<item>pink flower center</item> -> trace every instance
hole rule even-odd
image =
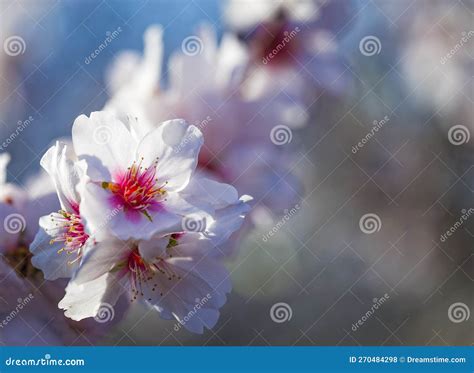
[[[112,192],[113,196],[111,200],[112,204],[116,206],[123,206],[127,212],[131,213],[135,212],[139,212],[143,214],[150,220],[149,210],[158,210],[160,207],[160,202],[165,192],[164,185],[160,186],[157,185],[156,169],[157,161],[151,166],[145,169],[141,164],[143,158],[137,165],[135,161],[130,168],[128,168],[126,172],[118,174],[115,178],[116,182],[101,182],[103,188]]]
[[[59,214],[63,217],[54,219],[58,228],[58,234],[50,241],[50,245],[56,242],[63,242],[64,246],[57,253],[65,252],[68,254],[76,254],[76,258],[72,261],[68,262],[71,264],[79,260],[82,254],[82,249],[84,245],[89,238],[89,236],[85,231],[81,218],[79,214],[70,213],[60,209]]]

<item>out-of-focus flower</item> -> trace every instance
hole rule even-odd
[[[227,13],[227,22],[249,46],[252,63],[246,90],[248,95],[274,94],[274,92],[283,92],[297,102],[310,106],[321,93],[326,91],[335,95],[342,95],[349,87],[349,80],[344,63],[338,48],[338,36],[348,24],[351,5],[347,2],[321,0],[291,1],[293,0],[245,2],[237,0],[229,2]]]
[[[202,142],[202,133],[194,126],[188,126],[184,120],[173,120],[162,123],[142,137],[139,133],[142,129],[138,120],[132,119],[123,122],[112,114],[107,112],[94,112],[89,118],[82,116],[76,119],[73,128],[73,142],[78,158],[87,162],[87,175],[80,187],[81,197],[80,210],[90,232],[96,236],[111,234],[121,239],[138,238],[149,239],[157,234],[173,233],[181,230],[183,217],[191,215],[199,216],[199,220],[207,222],[200,228],[204,231],[212,224],[217,206],[206,199],[201,186],[192,180]],[[203,179],[199,181],[212,189],[214,201],[224,201],[228,204],[239,203],[237,192],[229,185],[218,183],[211,183]],[[96,131],[102,131],[110,136],[110,141],[98,144],[91,140],[90,135]]]
[[[45,213],[51,206],[56,206],[53,192],[54,188],[48,179],[44,177],[43,173],[36,175],[31,181],[26,183],[23,187],[12,183],[7,182],[7,167],[11,156],[7,153],[1,153],[0,158],[0,217],[2,220],[0,226],[0,248],[4,250],[14,249],[20,240],[26,245],[29,245],[35,235],[38,225],[38,217]]]
[[[112,96],[104,109],[123,117],[127,111],[138,117],[144,133],[151,131],[157,124],[170,117],[182,117],[200,129],[204,135],[204,144],[199,155],[198,169],[200,173],[234,185],[239,192],[252,195],[260,206],[276,213],[295,204],[300,191],[300,185],[289,168],[291,157],[283,149],[272,142],[270,135],[273,127],[283,122],[285,109],[294,106],[284,95],[262,97],[258,99],[245,98],[241,89],[248,60],[247,49],[233,35],[225,35],[219,47],[212,28],[202,27],[198,37],[201,42],[202,53],[191,55],[185,51],[173,55],[170,60],[169,87],[165,89],[159,85],[162,43],[159,29],[154,27],[145,32],[145,51],[143,57],[136,56],[132,58],[129,53],[119,57],[109,73],[111,87],[121,87]],[[124,98],[133,94],[136,79],[141,79],[155,83],[146,89],[147,94],[140,94],[141,100],[129,100]],[[131,64],[125,60],[134,61],[135,69],[128,82],[124,78],[127,70],[123,67]]]
[[[263,0],[259,1],[245,0],[229,0],[225,12],[225,17],[230,27],[237,30],[244,30],[249,29],[263,22],[270,22],[276,18],[282,13],[292,21],[305,22],[313,21],[318,18],[319,14],[320,8],[328,0]]]
[[[474,40],[474,32],[472,28],[472,17],[466,10],[467,4],[440,1],[432,3],[428,10],[424,7],[408,13],[402,18],[404,31],[401,38],[403,55],[402,62],[403,71],[407,81],[410,94],[414,96],[417,102],[421,103],[432,110],[449,116],[451,120],[443,121],[450,127],[457,123],[469,128],[470,132],[474,132],[474,127],[472,119],[472,94],[473,90],[472,79],[473,64],[472,55]]]
[[[10,161],[10,155],[7,153],[2,153],[0,156],[0,184],[1,188],[0,191],[0,202],[4,203],[8,205],[17,210],[22,210],[26,207],[27,199],[27,193],[23,189],[16,185],[11,183],[6,183],[7,177],[7,166]]]
[[[113,95],[106,107],[106,109],[123,115],[125,113],[133,115],[139,118],[142,125],[149,129],[153,127],[153,123],[147,122],[150,118],[149,111],[152,105],[151,101],[159,92],[159,83],[161,74],[163,53],[162,34],[162,28],[157,26],[152,26],[147,29],[144,36],[145,50],[143,57],[132,51],[125,51],[120,54],[120,58],[117,58],[113,67],[107,71],[107,83],[108,89]]]

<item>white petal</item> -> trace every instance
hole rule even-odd
[[[4,153],[0,154],[0,185],[1,185],[6,183],[7,167],[7,166],[11,159],[9,154],[7,153]]]
[[[162,256],[165,254],[167,246],[169,243],[169,235],[164,237],[159,237],[153,238],[149,240],[142,240],[138,243],[138,247],[140,255],[144,260],[149,261]]]
[[[206,231],[213,222],[214,221],[213,217],[214,209],[211,205],[189,196],[184,196],[180,193],[169,193],[166,197],[164,204],[165,209],[179,217],[179,225],[178,230],[168,232],[170,233],[184,231],[190,231],[194,232],[201,231]]]
[[[162,279],[158,282],[158,288],[164,292],[163,297],[154,297],[151,303],[166,317],[171,314],[190,331],[197,333],[202,333],[204,328],[212,328],[218,320],[219,313],[218,310],[225,302],[226,298],[225,294],[230,290],[230,283],[227,271],[218,263],[202,258],[175,258],[168,262],[182,278],[176,283]]]
[[[235,203],[238,201],[238,194],[236,189],[232,186],[228,184],[222,183],[203,177],[193,177],[186,189],[182,191],[181,195],[185,198],[191,197],[194,200],[211,205],[215,210]]]
[[[182,269],[195,278],[194,283],[198,281],[195,279],[201,279],[206,283],[208,288],[206,294],[210,291],[216,293],[223,295],[231,291],[230,275],[224,266],[218,262],[207,257],[193,257],[193,260],[189,260],[182,258],[173,258],[166,260],[169,264]],[[218,305],[222,307],[222,304]]]
[[[72,280],[66,288],[66,294],[62,300],[58,304],[59,308],[65,310],[65,316],[77,321],[90,317],[95,317],[101,309],[101,307],[106,307],[110,312],[114,312],[113,307],[120,296],[125,290],[120,283],[117,275],[113,274],[105,274],[89,282],[78,284]]]
[[[173,301],[174,306],[172,306],[176,311],[172,313],[175,318],[183,323],[184,328],[194,333],[199,334],[203,334],[204,328],[211,329],[216,325],[220,314],[218,310],[214,309],[202,308],[194,310],[195,305],[191,304],[183,304],[179,299],[175,298]]]
[[[84,115],[79,116],[73,124],[72,133],[74,148],[79,159],[85,159],[88,164],[88,174],[92,179],[102,181],[110,181],[113,174],[124,170],[132,164],[133,160],[133,155],[136,148],[134,140],[126,123],[124,123],[111,113],[102,111],[91,113],[90,118]]]
[[[33,254],[32,263],[37,268],[41,269],[46,280],[55,280],[59,278],[70,278],[77,267],[79,263],[78,261],[72,264],[68,262],[76,259],[64,252],[58,253],[58,252],[64,245],[60,242],[51,243],[51,239],[56,235],[54,233],[58,231],[58,228],[50,215],[40,217],[40,228],[34,240],[30,246],[30,250]]]
[[[157,175],[159,182],[167,182],[165,189],[169,191],[180,191],[186,187],[192,174],[195,169],[197,164],[199,151],[203,143],[203,139],[201,131],[195,126],[190,126],[183,120],[177,119],[165,122],[161,124],[155,129],[148,133],[138,146],[136,157],[137,159],[144,158],[144,164],[149,166],[158,159],[157,171]]]
[[[247,214],[251,209],[249,202],[252,198],[248,196],[243,196],[238,202],[234,204],[216,211],[214,218],[215,222],[210,228],[206,234],[213,242],[215,245],[219,245],[229,239],[229,237],[241,227]]]
[[[78,212],[79,202],[80,198],[76,190],[76,187],[80,180],[84,176],[85,170],[85,165],[80,163],[75,163],[74,160],[68,157],[68,147],[66,144],[59,142],[55,142],[57,143],[53,146],[45,153],[40,162],[41,166],[46,170],[51,177],[55,186],[62,208],[69,212]]]
[[[207,237],[204,234],[195,232],[185,232],[179,236],[178,241],[179,246],[175,248],[179,253],[180,256],[187,257],[195,257],[199,256],[201,257],[211,255],[211,252],[218,249],[214,243]]]
[[[123,264],[127,258],[127,254],[130,250],[130,244],[126,242],[116,239],[109,239],[95,244],[94,246],[90,245],[87,252],[84,257],[79,268],[75,274],[72,280],[75,284],[80,285],[92,281],[109,272],[119,264]]]

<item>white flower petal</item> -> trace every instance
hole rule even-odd
[[[65,310],[65,316],[77,321],[90,317],[95,317],[98,313],[101,307],[105,304],[109,307],[113,307],[120,296],[125,290],[122,286],[116,274],[105,274],[89,282],[78,284],[72,280],[66,288],[66,294],[62,300],[58,304],[58,308]]]
[[[189,258],[171,258],[166,261],[171,265],[186,271],[185,280],[199,284],[199,278],[204,282],[200,285],[207,290],[204,294],[205,295],[210,292],[212,294],[210,295],[219,294],[225,298],[225,294],[231,291],[230,275],[224,266],[218,262],[207,257],[202,257],[194,256],[191,261]],[[221,306],[224,304],[221,297],[219,297],[220,301],[217,301],[216,306]],[[183,290],[185,287],[187,281],[182,281]]]
[[[7,170],[7,166],[11,159],[9,154],[7,153],[4,153],[0,154],[0,185],[2,185],[6,183]]]
[[[214,218],[215,222],[211,227],[207,233],[207,236],[212,240],[215,245],[218,245],[228,240],[233,233],[240,229],[243,223],[247,213],[251,210],[249,203],[252,200],[251,197],[245,195],[236,203],[234,204],[216,211]]]
[[[207,204],[213,207],[213,209],[218,209],[236,203],[238,200],[238,194],[236,189],[232,186],[228,184],[222,183],[203,177],[193,177],[193,178],[186,188],[181,194],[183,198],[191,198],[196,201],[199,201],[203,204]]]
[[[138,249],[141,257],[145,260],[150,261],[158,257],[165,255],[167,246],[169,242],[169,235],[164,237],[157,237],[150,240],[141,240],[138,244]]]
[[[151,302],[167,319],[170,313],[187,329],[195,333],[202,333],[204,328],[212,328],[217,322],[219,315],[218,309],[225,303],[226,299],[225,293],[230,291],[230,283],[227,271],[218,263],[202,258],[177,258],[167,262],[173,267],[175,272],[181,275],[181,279],[176,283],[161,278],[157,286],[165,294],[161,297],[153,297]]]
[[[157,169],[157,175],[159,182],[163,183],[167,182],[165,189],[169,191],[180,191],[186,187],[192,174],[195,169],[197,164],[199,151],[203,143],[203,139],[201,131],[195,126],[190,126],[183,120],[177,119],[164,122],[145,136],[138,146],[136,157],[138,159],[144,158],[144,164],[148,166],[158,160]]]
[[[74,148],[79,159],[85,159],[88,164],[88,174],[92,179],[100,181],[109,181],[114,173],[121,172],[131,165],[133,161],[133,156],[136,145],[128,127],[112,113],[102,111],[91,113],[90,118],[84,115],[79,116],[73,124],[72,133]]]
[[[117,265],[122,263],[123,264],[127,257],[127,254],[130,250],[130,243],[115,239],[109,239],[89,246],[87,252],[84,257],[79,268],[73,277],[72,282],[77,285],[81,285],[94,280],[114,269],[115,270]]]
[[[174,306],[172,307],[177,310],[172,314],[177,320],[182,322],[185,329],[197,334],[203,334],[204,328],[211,329],[216,325],[220,315],[219,311],[215,309],[201,308],[194,311],[195,305],[189,304],[182,304],[178,298],[173,299]],[[189,317],[191,310],[194,312],[191,317]],[[186,316],[188,321],[186,321]]]
[[[54,219],[49,215],[40,218],[40,228],[34,240],[30,246],[30,250],[33,254],[32,263],[37,268],[41,269],[46,280],[55,280],[59,278],[70,278],[77,267],[79,263],[77,262],[71,264],[68,262],[76,259],[63,252],[59,253],[58,251],[64,246],[62,242],[55,242],[51,243],[51,239],[56,236],[59,230],[62,230],[56,224]]]
[[[46,170],[52,179],[58,195],[62,208],[69,212],[78,212],[80,197],[76,190],[76,187],[85,173],[85,164],[79,162],[75,163],[68,155],[69,150],[67,145],[57,141],[43,156],[40,162],[41,166]]]

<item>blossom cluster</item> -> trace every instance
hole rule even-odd
[[[211,294],[210,300],[184,327],[200,334],[204,327],[212,328],[217,321],[220,307],[224,304],[230,288],[229,274],[216,258],[226,250],[222,245],[232,233],[238,230],[249,208],[250,197],[245,195],[240,197],[233,186],[215,181],[195,172],[199,152],[203,142],[202,134],[195,126],[189,125],[183,120],[175,119],[160,123],[143,136],[140,130],[140,122],[132,116],[122,120],[112,113],[104,111],[80,116],[75,120],[72,130],[72,145],[58,142],[48,150],[41,160],[41,164],[53,180],[61,206],[60,210],[41,217],[39,221],[40,229],[30,247],[33,265],[42,270],[46,280],[69,279],[64,298],[58,304],[68,318],[78,321],[87,318],[97,318],[104,304],[114,306],[121,297],[128,298],[130,302],[141,301],[158,311],[164,319],[175,318],[180,321],[194,308],[195,300]],[[111,135],[106,143],[94,141],[94,131],[97,127]],[[174,147],[186,138],[190,139],[180,152],[175,152]]]
[[[24,188],[6,182],[7,154],[0,154],[0,236],[2,297],[7,305],[1,311],[6,314],[19,295],[34,294],[34,298],[22,311],[23,331],[5,332],[2,341],[11,344],[74,344],[94,341],[103,335],[113,320],[119,321],[131,304],[140,302],[167,320],[175,319],[175,331],[185,328],[195,334],[211,328],[218,322],[219,312],[231,290],[230,276],[223,263],[224,259],[236,254],[241,238],[270,218],[286,216],[291,205],[298,208],[302,188],[290,155],[292,131],[309,122],[309,107],[320,89],[336,94],[346,83],[333,47],[334,38],[320,27],[304,27],[296,9],[283,7],[287,16],[282,18],[272,3],[268,2],[274,16],[254,21],[275,32],[265,36],[259,29],[243,41],[236,27],[219,41],[214,30],[205,25],[169,58],[168,85],[162,85],[163,45],[161,26],[152,25],[144,33],[144,53],[121,52],[107,71],[106,80],[110,98],[101,110],[76,117],[72,127],[71,139],[58,140],[42,156],[40,163],[44,171]],[[281,127],[288,131],[288,142],[272,138]],[[120,27],[108,37],[110,43],[122,31]],[[51,315],[55,321],[53,326],[40,315]],[[315,80],[312,73],[315,69],[323,73]],[[96,56],[91,55],[84,60],[87,66]],[[45,330],[39,335],[33,335],[36,329]],[[300,64],[307,65],[302,75]],[[103,323],[106,311],[111,316]]]

